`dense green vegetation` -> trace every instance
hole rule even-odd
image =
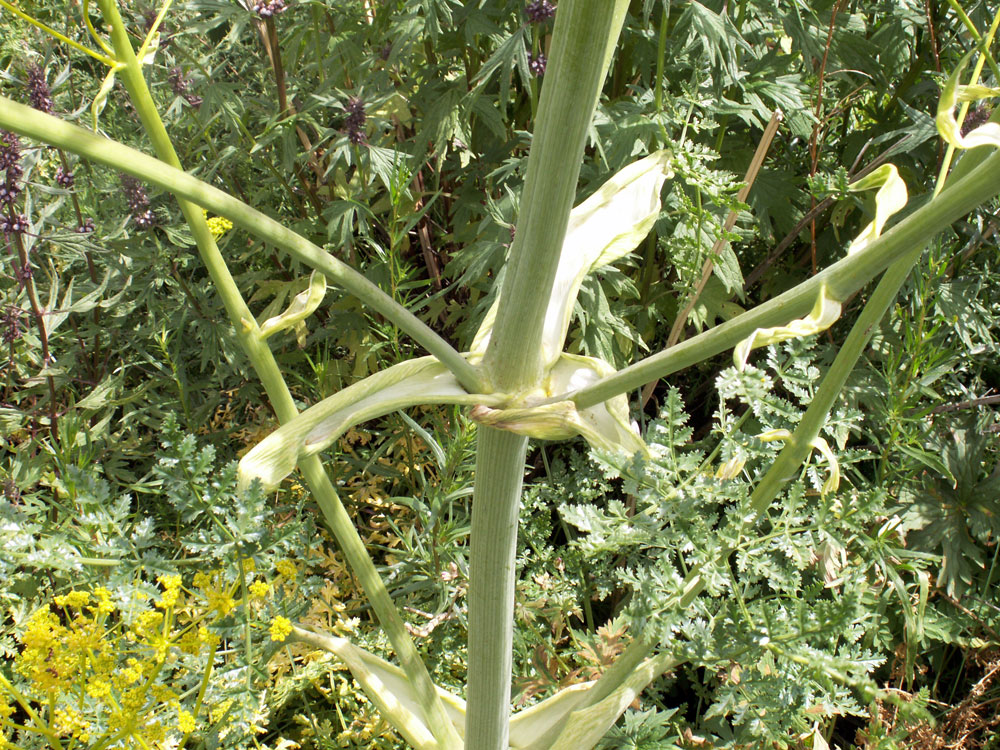
[[[631,645],[647,642],[663,666],[598,748],[1000,748],[1000,456],[998,450],[1000,264],[994,203],[985,203],[931,238],[822,424],[826,450],[795,464],[762,514],[753,512],[760,487],[876,288],[874,281],[843,300],[840,318],[821,334],[778,342],[735,367],[730,346],[628,394],[648,455],[592,449],[583,440],[530,442],[517,538],[512,705],[516,710],[604,674]],[[324,522],[329,507],[297,473],[273,488],[241,488],[236,461],[286,420],[246,339],[199,254],[205,240],[170,193],[70,152],[4,131],[0,152],[4,252],[0,261],[0,589],[0,733],[12,747],[395,748],[407,746],[339,659],[289,637],[293,625],[333,634],[395,662],[399,642]],[[632,0],[589,131],[574,206],[631,163],[665,148],[668,171],[654,228],[633,252],[583,279],[564,349],[622,368],[755,308],[839,261],[875,216],[875,193],[848,186],[891,162],[910,195],[888,227],[928,205],[962,155],[943,142],[933,120],[944,83],[968,53],[984,52],[981,84],[1000,87],[1000,71],[988,53],[1000,10],[995,3],[966,1]],[[142,70],[180,163],[193,174],[277,220],[363,275],[464,353],[497,298],[512,248],[555,24],[550,3],[491,0],[180,0],[164,5],[121,4],[132,46],[151,40]],[[463,406],[421,406],[349,427],[320,457],[435,683],[461,696],[467,686],[470,554],[478,423]],[[108,78],[107,59],[121,59],[98,3],[0,2],[0,94],[152,154],[128,72]],[[291,395],[286,409],[304,409],[373,374],[428,352],[400,327],[331,279],[319,307],[267,339]],[[255,319],[263,325],[311,287],[308,263],[210,211],[207,226]],[[989,119],[989,101],[972,103],[962,132]],[[755,151],[762,161],[741,195]]]

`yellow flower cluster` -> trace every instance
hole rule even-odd
[[[203,211],[209,231],[216,238],[221,237],[233,228],[233,223],[229,220],[223,217],[207,217],[207,212]]]
[[[30,732],[49,738],[51,746],[102,746],[123,744],[130,747],[167,748],[206,723],[224,722],[233,700],[213,705],[200,694],[196,702],[184,703],[180,696],[187,693],[186,701],[195,701],[188,688],[193,681],[208,680],[219,657],[220,638],[209,626],[246,604],[246,616],[254,619],[262,615],[276,586],[293,591],[299,569],[291,560],[281,560],[272,585],[256,574],[252,558],[241,561],[241,581],[229,583],[221,570],[196,573],[191,590],[184,587],[181,575],[158,576],[158,590],[151,595],[143,587],[117,601],[107,589],[75,590],[53,598],[53,606],[40,608],[24,623],[12,681],[0,674],[0,750],[13,746],[9,739],[13,731]],[[291,631],[291,621],[279,615],[271,621],[270,636],[283,641]],[[250,626],[263,629],[267,625],[258,620]],[[27,727],[17,722],[27,715]]]
[[[292,630],[291,620],[283,616],[278,616],[274,618],[270,627],[270,636],[272,641],[283,642],[291,634]]]

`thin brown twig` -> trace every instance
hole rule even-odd
[[[1000,635],[975,613],[962,605],[959,601],[949,595],[944,591],[937,591],[938,595],[964,614],[976,622],[997,641],[1000,641]],[[999,669],[1000,665],[994,669],[979,682],[981,683]]]
[[[931,409],[929,413],[934,414],[946,413],[976,408],[980,406],[1000,403],[1000,395],[993,395],[950,404],[940,405]],[[1000,640],[1000,635],[997,639]]]
[[[820,66],[816,97],[816,104],[814,113],[815,121],[810,139],[810,155],[811,159],[810,176],[815,176],[818,166],[818,147],[819,133],[822,122],[820,117],[823,101],[823,91],[826,68],[837,16],[845,0],[837,0],[833,7],[823,56]],[[810,225],[811,251],[811,263],[813,276],[817,273],[816,240],[816,228],[814,220]],[[811,198],[811,208],[815,208],[815,198]]]
[[[932,5],[930,0],[925,0],[925,9],[927,21],[927,26],[930,37],[931,49],[934,58],[935,68],[936,72],[941,72],[941,68],[938,45],[935,30]]]
[[[688,318],[710,279],[715,265],[715,259],[726,245],[726,236],[735,225],[738,215],[736,209],[730,209],[719,237],[716,241],[703,265],[701,277],[673,324],[666,343],[666,349],[674,346],[680,338]],[[781,110],[775,109],[764,131],[745,175],[744,184],[737,196],[737,202],[744,203],[754,183],[783,117]],[[647,384],[643,389],[641,403],[644,408],[659,380]]]
[[[32,312],[38,330],[42,353],[42,367],[43,371],[49,366],[51,359],[49,348],[48,335],[45,325],[44,317],[45,313],[40,305],[32,276],[29,258],[20,234],[14,233],[14,242],[21,267],[19,274],[21,283],[27,292]],[[50,373],[46,377],[50,398],[50,431],[54,438],[58,438],[57,406],[54,379]]]
[[[426,213],[417,224],[417,234],[425,264],[430,275],[436,290],[440,290],[442,286],[440,265],[431,243],[429,226],[430,220]],[[418,170],[415,177],[415,182],[418,192],[415,207],[415,211],[419,213],[423,207],[423,197],[425,190],[425,183],[422,175],[422,171]]]
[[[258,30],[274,74],[279,107],[282,117],[295,117],[297,111],[288,96],[287,87],[287,79],[283,65],[276,27],[272,16],[257,22]],[[315,176],[318,185],[323,182],[324,170],[318,162],[312,143],[302,127],[296,123],[294,127],[298,138],[306,153],[309,165]],[[318,195],[315,188],[296,166],[295,171],[317,213],[321,213],[323,204]]]

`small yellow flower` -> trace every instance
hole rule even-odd
[[[221,639],[217,634],[209,630],[204,626],[200,626],[198,630],[198,638],[201,643],[206,645],[213,649],[217,647]]]
[[[297,567],[293,561],[286,559],[281,559],[276,564],[276,568],[280,576],[289,579],[294,579],[297,574]]]
[[[292,630],[291,621],[287,618],[280,615],[274,618],[270,627],[270,636],[272,641],[282,642],[291,634]]]
[[[155,606],[162,609],[175,606],[177,602],[180,592],[181,576],[177,575],[159,576],[156,580],[164,587],[164,591]]]
[[[256,581],[251,583],[249,588],[251,596],[256,599],[262,599],[266,598],[270,590],[268,584],[262,581]]]
[[[233,228],[233,223],[228,219],[221,217],[213,217],[207,219],[207,224],[210,232],[214,237],[219,238]]]
[[[54,600],[58,606],[79,608],[89,603],[90,599],[90,593],[83,591],[72,591],[65,595],[55,597]]]
[[[178,709],[178,719],[177,726],[179,731],[183,734],[188,734],[194,731],[196,727],[196,722],[194,716],[189,712],[183,709]]]
[[[128,666],[121,670],[121,674],[127,685],[128,684],[133,684],[139,681],[143,676],[143,670],[142,665],[135,657],[130,657],[127,661]]]
[[[90,611],[96,616],[105,616],[114,611],[114,606],[111,600],[111,595],[107,588],[102,587],[95,589],[94,594],[97,600],[97,606]]]
[[[193,582],[194,586],[200,589],[208,589],[211,585],[211,577],[203,571],[199,571],[194,575]]]
[[[109,696],[111,692],[111,685],[104,680],[98,679],[90,679],[87,684],[87,693],[92,697],[98,699]]]
[[[160,627],[163,617],[162,613],[150,611],[140,613],[132,627],[135,636],[140,639],[144,638],[148,639],[160,635]]]
[[[223,617],[231,612],[235,608],[236,603],[233,597],[226,591],[209,590],[205,592],[208,608],[217,613],[219,617]]]

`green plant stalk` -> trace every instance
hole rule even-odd
[[[624,0],[573,0],[561,4],[555,20],[548,68],[545,74],[514,240],[510,253],[492,339],[483,360],[484,370],[497,389],[514,393],[536,386],[542,376],[541,343],[542,327],[576,190],[588,130],[627,4]]]
[[[347,560],[362,586],[408,677],[417,689],[425,720],[442,748],[457,749],[461,742],[445,711],[432,681],[389,595],[318,457],[314,456],[302,463],[303,473]],[[192,232],[203,260],[222,299],[238,337],[262,382],[280,421],[285,422],[295,417],[298,411],[273,355],[259,334],[259,328],[241,295],[213,238],[199,206],[187,200],[179,200],[179,205]],[[120,74],[137,112],[158,155],[173,167],[180,169],[180,162],[152,99],[114,0],[98,0],[105,21],[111,28],[111,37],[117,58],[125,64]]]
[[[0,96],[0,126],[140,178],[229,219],[247,231],[279,247],[350,291],[396,324],[442,361],[470,392],[485,392],[486,383],[470,382],[470,378],[480,379],[476,369],[426,326],[374,286],[351,269],[300,236],[228,194],[150,156]],[[725,323],[633,365],[569,396],[584,409],[731,348],[757,328],[782,325],[809,312],[824,281],[833,293],[846,298],[887,267],[909,247],[952,223],[987,197],[1000,192],[1000,156],[994,155],[989,164],[976,169],[965,195],[943,193],[851,258],[844,258],[793,289]],[[413,317],[415,323],[408,328],[402,314]],[[956,166],[956,170],[968,161],[968,155]],[[350,272],[342,277],[342,268]]]
[[[833,298],[846,299],[897,260],[911,256],[914,247],[922,247],[927,240],[982,203],[1000,193],[1000,150],[991,155],[951,189],[945,191],[909,216],[862,250],[833,264],[794,288],[712,329],[637,363],[572,394],[561,394],[551,400],[572,399],[580,409],[589,407],[668,375],[733,347],[757,329],[781,325],[809,313],[818,296],[821,286],[825,284]]]
[[[488,386],[512,393],[526,392],[536,387],[544,373],[541,352],[542,328],[577,187],[584,146],[601,89],[628,6],[627,0],[563,0],[556,15],[548,66],[543,83],[518,220],[493,334],[482,364]],[[508,750],[511,668],[514,619],[514,593],[517,526],[527,441],[522,437],[480,427],[477,439],[477,468],[475,481],[470,554],[468,676],[465,745],[469,750]]]
[[[362,275],[303,237],[247,204],[183,171],[171,162],[162,161],[149,155],[0,96],[0,126],[29,138],[49,144],[131,175],[170,192],[176,196],[231,220],[234,224],[277,247],[310,267],[320,271],[332,282],[342,287],[372,309],[391,321],[441,361],[470,392],[485,392],[476,368],[427,325]],[[254,326],[252,313],[247,308],[240,319]],[[241,322],[237,327],[239,332],[243,327]]]
[[[469,629],[466,732],[466,748],[506,750],[508,743],[513,626],[514,620],[513,607],[516,572],[514,563],[527,438],[491,428],[480,427],[477,436],[477,456],[472,512],[468,625]]]
[[[0,0],[0,8],[7,10],[38,29],[58,40],[91,57],[108,66],[113,66],[114,62],[110,57],[97,53],[85,46],[67,37],[56,30],[38,21],[6,0]]]
[[[977,83],[987,59],[993,60],[988,52],[1000,23],[1000,14],[997,13],[984,40],[973,26],[968,26],[977,41],[981,43],[983,51],[980,55],[972,74],[971,83]],[[934,192],[935,196],[941,192],[946,184],[946,177],[949,172],[956,148],[953,144],[949,144],[942,161],[936,186]],[[963,102],[960,107],[957,120],[960,125],[964,121],[972,102]],[[952,1],[950,2],[956,10],[964,15],[964,11]],[[1000,72],[993,63],[994,75],[1000,76]],[[971,23],[966,15],[963,21]]]

